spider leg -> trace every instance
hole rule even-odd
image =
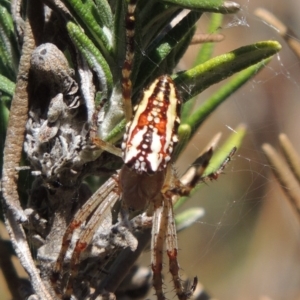
[[[175,289],[178,299],[183,300],[189,299],[192,295],[196,287],[197,283],[197,277],[194,278],[194,282],[189,290],[185,290],[182,285],[182,281],[179,274],[180,269],[177,257],[178,249],[178,244],[176,228],[175,220],[173,211],[172,198],[165,198],[164,204],[164,208],[167,213],[167,223],[166,242],[166,246],[167,254],[169,258],[169,270],[171,274]]]
[[[171,202],[171,199],[165,199],[164,204],[165,208],[167,211],[167,223],[166,244],[166,248],[167,254],[169,258],[169,270],[172,276],[176,293],[179,299],[187,299],[181,297],[184,295],[184,291],[182,286],[182,282],[179,275],[179,268],[180,270],[179,264],[177,258],[178,247],[178,243],[175,223],[174,222],[174,217],[173,210]]]
[[[182,177],[180,180],[178,178],[175,182],[171,191],[173,195],[182,196],[188,196],[192,190],[195,186],[202,182],[206,182],[218,179],[219,175],[223,172],[226,166],[231,160],[237,149],[234,147],[218,168],[218,169],[208,174],[204,175],[207,168],[210,160],[212,156],[213,152],[212,148],[211,148],[197,159],[195,161],[192,165]]]
[[[128,6],[126,16],[126,55],[122,70],[122,90],[124,107],[126,120],[128,123],[131,119],[132,115],[132,105],[131,101],[132,87],[132,83],[130,78],[132,67],[134,55],[134,49],[135,43],[134,39],[135,29],[135,12],[136,4],[137,0],[128,0]]]
[[[166,299],[163,292],[163,280],[162,276],[163,256],[163,251],[164,241],[166,241],[166,248],[169,259],[169,270],[171,274],[177,296],[179,300],[187,300],[192,296],[197,284],[197,279],[195,276],[193,284],[189,290],[185,290],[182,285],[182,281],[179,274],[179,264],[177,258],[178,246],[176,228],[173,211],[172,201],[171,198],[167,198],[163,199],[162,195],[155,200],[154,207],[151,248],[152,248],[152,257],[151,261],[153,274],[153,285],[158,300],[162,300]]]
[[[153,274],[153,286],[156,292],[157,300],[164,300],[166,299],[163,292],[163,280],[162,276],[163,256],[163,249],[166,231],[167,211],[163,205],[163,198],[161,194],[155,199],[154,204],[154,209],[152,230],[151,250],[152,248],[151,257],[151,262]]]
[[[223,162],[222,162],[217,170],[202,177],[201,180],[203,182],[210,180],[217,180],[219,176],[220,175],[224,172],[223,171],[228,163],[230,162],[235,153],[236,153],[237,149],[236,147],[233,147],[229,154],[228,155]]]
[[[121,149],[108,142],[105,141],[97,137],[92,137],[91,140],[92,143],[101,149],[101,150],[106,151],[110,153],[116,155],[114,156],[122,157],[122,153]]]
[[[164,209],[162,216],[167,227],[165,237],[167,254],[169,258],[169,270],[172,276],[173,281],[176,293],[179,300],[185,300],[191,297],[197,285],[197,277],[195,277],[191,286],[188,290],[185,290],[182,285],[182,281],[179,274],[180,267],[177,258],[178,248],[178,244],[176,228],[174,216],[172,200],[173,196],[188,196],[192,189],[199,183],[217,179],[233,156],[236,151],[236,147],[232,149],[226,159],[222,162],[217,170],[204,176],[204,174],[209,164],[209,162],[213,154],[213,149],[211,148],[197,159],[195,161],[192,166],[180,180],[176,178],[175,173],[173,169],[168,170],[173,174],[169,175],[169,187],[173,187],[170,189],[165,189],[164,198]]]
[[[117,188],[117,183],[115,179],[111,178],[107,182],[102,185],[83,206],[76,214],[70,223],[63,237],[61,249],[54,267],[52,277],[52,283],[53,287],[57,294],[61,294],[60,293],[57,286],[57,282],[62,272],[63,265],[68,248],[69,249],[74,231],[82,225],[90,214],[95,210],[97,206],[103,202],[113,190]]]
[[[70,263],[70,275],[67,281],[65,295],[65,299],[69,299],[71,297],[73,290],[73,285],[74,281],[78,274],[81,254],[83,253],[91,242],[95,233],[100,226],[109,215],[111,213],[110,209],[116,202],[119,198],[118,194],[112,191],[98,207],[87,224],[85,229],[79,238],[73,251]]]

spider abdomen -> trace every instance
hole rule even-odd
[[[178,92],[172,79],[168,76],[164,75],[155,80],[148,88],[144,90],[142,98],[140,102],[137,106],[132,121],[128,123],[122,147],[124,163],[130,168],[134,169],[139,173],[145,172],[150,174],[157,171],[160,171],[166,168],[167,164],[170,160],[174,147],[178,140],[176,133],[180,121],[179,117],[181,102]]]

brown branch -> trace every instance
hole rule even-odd
[[[285,193],[288,197],[292,205],[297,212],[299,218],[300,215],[300,188],[299,184],[294,175],[285,161],[273,147],[269,144],[263,144],[262,148],[272,169],[273,172]]]
[[[30,63],[31,54],[36,46],[37,42],[41,35],[42,31],[36,26],[36,22],[40,22],[41,14],[43,8],[41,2],[36,0],[32,0],[28,2],[27,13],[27,17],[25,23],[24,42],[22,48],[22,54],[19,67],[15,92],[12,102],[6,137],[3,164],[2,192],[5,206],[4,211],[5,223],[12,243],[15,251],[21,263],[29,275],[31,280],[32,285],[35,292],[41,299],[52,299],[41,280],[39,273],[33,261],[23,228],[20,222],[25,222],[27,219],[20,204],[17,185],[18,179],[18,173],[17,169],[20,163],[24,139],[25,127],[27,119],[28,109],[28,86]]]
[[[279,137],[280,145],[282,149],[284,155],[288,164],[289,164],[290,168],[294,174],[300,184],[300,158],[298,154],[286,134],[280,134]]]
[[[254,14],[259,17],[264,21],[266,22],[276,29],[278,32],[287,43],[290,48],[300,60],[300,44],[299,39],[294,32],[277,18],[277,17],[267,10],[262,8],[259,8],[255,10]]]

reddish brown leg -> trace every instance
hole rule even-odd
[[[103,224],[105,219],[111,214],[111,207],[115,204],[119,197],[120,196],[116,193],[111,192],[105,199],[98,207],[85,227],[86,227],[82,234],[80,236],[73,251],[70,263],[70,276],[68,280],[65,295],[67,300],[72,295],[73,289],[73,285],[74,281],[78,274],[81,254],[85,251],[87,247],[91,242],[95,233],[100,226],[100,224]]]
[[[162,276],[163,256],[163,249],[165,237],[166,228],[167,212],[162,204],[163,200],[161,194],[159,198],[154,205],[154,210],[152,232],[152,239],[151,243],[152,255],[151,261],[153,274],[153,286],[155,290],[156,294],[158,300],[164,300],[166,299],[163,292],[163,280]]]
[[[182,284],[182,281],[179,274],[180,267],[177,258],[178,248],[178,244],[176,228],[174,216],[173,211],[172,200],[166,198],[164,202],[164,206],[167,213],[167,219],[166,246],[167,254],[169,258],[169,270],[172,276],[173,281],[175,289],[178,299],[183,300],[189,299],[192,295],[194,291],[197,284],[197,280],[198,279],[194,278],[194,282],[192,286],[189,290],[185,290]]]
[[[59,254],[53,271],[52,278],[52,283],[55,291],[58,294],[62,293],[61,289],[59,289],[56,282],[60,279],[66,254],[70,246],[73,234],[75,230],[81,226],[92,213],[98,205],[101,206],[100,204],[113,192],[113,190],[117,188],[117,184],[115,179],[111,178],[101,186],[76,214],[70,223],[63,237],[61,249]]]

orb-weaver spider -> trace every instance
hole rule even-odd
[[[203,177],[203,173],[212,155],[211,148],[201,156],[201,163],[199,168],[194,166],[199,163],[199,158],[192,168],[196,169],[194,175],[184,184],[176,175],[172,162],[172,152],[178,141],[177,132],[180,120],[181,99],[174,83],[170,76],[164,75],[158,78],[145,89],[140,101],[134,110],[133,117],[131,104],[132,86],[130,78],[134,54],[135,9],[137,0],[129,0],[126,18],[126,58],[122,70],[122,91],[125,115],[127,123],[122,145],[122,154],[117,149],[94,137],[91,142],[113,153],[122,156],[124,164],[117,176],[108,180],[87,202],[78,212],[71,222],[64,235],[61,250],[54,268],[54,283],[58,274],[62,273],[65,256],[70,245],[74,230],[79,227],[90,217],[88,222],[79,237],[73,250],[70,262],[70,276],[67,280],[65,291],[58,291],[64,294],[64,298],[70,298],[72,295],[74,279],[78,273],[78,266],[81,260],[81,256],[87,249],[100,225],[104,220],[111,206],[120,198],[122,202],[123,219],[116,228],[123,233],[128,244],[133,251],[136,247],[136,240],[131,233],[132,227],[127,219],[130,212],[145,211],[147,215],[152,217],[151,265],[153,273],[153,285],[158,300],[165,299],[163,288],[162,263],[164,241],[166,241],[166,248],[169,261],[169,268],[178,299],[183,300],[191,297],[197,285],[197,277],[195,277],[191,286],[187,290],[183,287],[179,272],[177,236],[173,210],[173,199],[179,196],[187,196],[195,185],[202,181],[216,179],[235,152],[234,148],[216,172]]]

